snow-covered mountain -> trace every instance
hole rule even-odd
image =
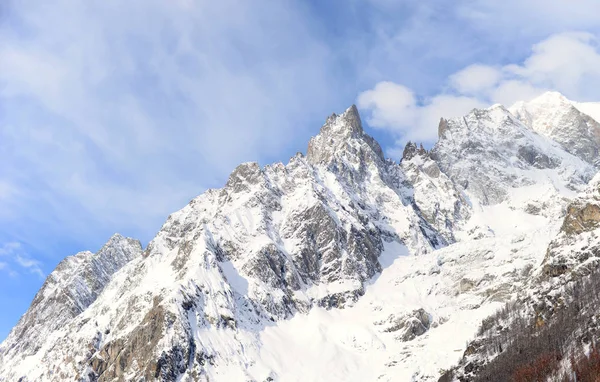
[[[568,112],[578,124],[565,116],[555,117],[556,107],[532,109],[523,103],[517,116],[498,105],[452,120],[441,119],[439,141],[430,152],[410,142],[399,164],[385,157],[379,144],[364,132],[356,106],[328,118],[318,134],[310,140],[306,156],[297,153],[287,164],[278,163],[261,168],[257,163],[243,163],[234,170],[223,189],[210,189],[170,216],[143,253],[138,242],[115,235],[98,253],[83,252],[64,260],[48,278],[29,309],[0,348],[0,381],[382,381],[437,380],[441,371],[457,364],[480,322],[505,303],[530,290],[530,279],[538,269],[548,269],[547,247],[556,242],[563,220],[596,172],[588,151],[565,144],[585,137],[598,124],[577,110]],[[543,131],[535,121],[545,120],[554,125]],[[570,140],[557,139],[571,133]]]
[[[593,103],[573,103],[558,92],[547,92],[529,102],[518,102],[510,108],[511,112],[526,125],[538,133],[548,137],[562,145],[567,151],[596,166],[600,165],[599,161],[600,143],[600,124],[591,116],[584,113],[591,112],[597,115],[597,106]]]
[[[13,357],[25,357],[36,354],[39,350],[43,343],[43,339],[49,334],[65,326],[75,317],[82,313],[95,301],[112,278],[113,274],[133,259],[141,256],[142,247],[139,241],[116,234],[95,254],[88,251],[81,252],[64,259],[48,277],[40,290],[36,295],[29,309],[13,329],[5,342],[0,345],[0,365],[4,365]]]

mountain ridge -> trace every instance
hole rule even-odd
[[[133,378],[148,380],[300,380],[303,363],[283,355],[282,342],[296,341],[298,353],[319,365],[312,376],[317,380],[394,380],[395,375],[431,381],[438,368],[450,367],[457,361],[443,356],[450,346],[462,346],[474,334],[476,322],[490,315],[501,303],[519,295],[526,268],[539,266],[549,244],[561,227],[556,222],[572,199],[585,188],[595,171],[591,165],[567,152],[547,136],[538,134],[502,106],[473,111],[463,118],[440,121],[440,139],[430,152],[409,143],[399,164],[385,157],[378,143],[364,132],[358,111],[354,105],[340,115],[332,114],[309,144],[306,155],[296,154],[287,164],[277,163],[262,168],[255,162],[242,163],[231,174],[223,189],[210,189],[170,216],[146,249],[129,242],[131,256],[125,256],[94,298],[88,299],[78,313],[61,321],[60,327],[46,326],[46,340],[24,351],[7,351],[23,341],[10,337],[0,347],[0,380],[43,380],[118,381]],[[323,360],[350,374],[327,374],[328,367],[306,351],[317,344],[332,351]],[[305,324],[321,336],[304,340],[293,333]],[[443,347],[439,341],[454,327],[460,335]],[[441,346],[428,360],[414,361],[427,355],[424,346]],[[333,322],[343,323],[349,337],[335,329]],[[350,363],[373,366],[358,373]],[[511,219],[523,220],[523,228],[510,225]],[[372,360],[365,356],[366,348],[378,356]],[[21,337],[38,337],[25,329]]]

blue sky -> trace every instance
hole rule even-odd
[[[547,89],[558,90],[574,100],[600,100],[600,3],[596,0],[555,1],[521,0],[394,1],[390,0],[272,1],[143,0],[117,1],[7,1],[0,4],[0,307],[0,338],[4,337],[26,309],[45,278],[63,257],[84,249],[97,250],[115,231],[148,243],[168,215],[208,188],[222,186],[233,168],[242,161],[285,162],[297,151],[305,151],[309,137],[317,133],[326,116],[357,102],[368,131],[379,139],[389,156],[396,158],[407,139],[434,144],[438,118],[459,116],[472,108],[530,98]]]

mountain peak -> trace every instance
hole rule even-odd
[[[121,241],[126,239],[124,236],[119,233],[114,233],[104,245],[109,245],[120,242]]]
[[[354,130],[359,132],[363,132],[361,120],[358,110],[356,105],[352,104],[341,116],[342,119],[348,123],[346,124]]]
[[[570,103],[570,102],[562,93],[555,91],[548,91],[544,93],[535,98],[531,101],[529,102],[536,102],[540,103],[545,101],[546,102],[561,102]]]
[[[510,112],[525,125],[539,134],[546,136],[562,145],[567,151],[591,164],[598,165],[597,160],[600,149],[600,124],[588,115],[582,112],[569,100],[558,92],[549,91],[528,102],[519,102],[510,107]]]
[[[576,223],[588,219],[580,213],[596,213],[597,192],[567,207],[567,202],[593,175],[593,167],[563,150],[558,144],[527,127],[501,106],[473,110],[463,117],[439,120],[440,139],[431,151],[416,143],[408,142],[401,162],[385,161],[379,144],[364,132],[356,106],[327,118],[318,135],[310,140],[307,157],[298,154],[286,165],[279,163],[262,167],[256,162],[241,163],[233,172],[224,188],[209,190],[169,217],[142,256],[140,243],[115,233],[97,253],[84,252],[66,259],[54,270],[15,329],[0,346],[0,381],[30,381],[195,380],[228,381],[232,380],[283,381],[303,379],[329,381],[331,369],[341,370],[339,380],[358,381],[377,379],[438,381],[440,369],[452,370],[458,350],[471,357],[468,362],[488,362],[465,351],[478,327],[499,304],[526,301],[519,317],[540,313],[534,306],[540,301],[555,301],[556,282],[546,283],[552,294],[542,294],[538,275],[557,269],[565,277],[595,264],[598,231],[584,232],[559,243],[564,252],[548,245],[560,227],[565,208]],[[495,323],[488,332],[472,341],[476,354],[481,354],[480,338],[507,332]],[[339,351],[333,359],[321,359],[314,349],[334,346]],[[580,268],[563,268],[563,255],[583,261]],[[564,108],[551,107],[538,115],[549,115]],[[575,112],[573,122],[588,121]],[[307,359],[298,366],[298,354]],[[560,130],[568,132],[568,119]],[[298,328],[302,328],[302,341],[298,341]],[[305,364],[313,366],[306,376]],[[508,325],[523,325],[506,319]],[[279,351],[291,346],[294,352]]]
[[[356,106],[352,105],[347,109],[341,115],[333,114],[327,118],[318,135],[314,137],[310,140],[307,152],[307,160],[313,164],[324,164],[329,163],[336,153],[344,153],[357,152],[357,148],[360,147],[372,153],[373,157],[383,161],[384,159],[383,152],[379,144],[371,137],[363,131],[362,124],[359,113]]]
[[[364,133],[360,116],[358,110],[354,104],[348,108],[340,115],[333,113],[327,118],[325,123],[320,130],[320,134],[330,135],[332,134],[350,136],[359,136]]]
[[[523,110],[528,108],[531,113],[531,109],[542,110],[546,110],[548,112],[555,108],[569,109],[573,107],[572,102],[561,93],[556,91],[547,91],[528,101],[518,101],[508,108],[509,111],[520,119],[521,119]]]

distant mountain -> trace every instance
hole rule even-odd
[[[600,138],[600,124],[591,116],[586,114],[584,110],[597,114],[599,109],[592,103],[577,104],[570,101],[558,92],[547,92],[529,102],[518,102],[510,108],[511,112],[526,125],[538,133],[547,136],[560,144],[569,152],[594,165],[599,166]]]
[[[499,104],[458,118],[439,121],[439,140],[430,152],[410,141],[399,163],[385,158],[379,143],[365,133],[356,106],[328,117],[318,134],[310,140],[306,155],[298,153],[286,164],[278,163],[261,168],[257,163],[243,163],[234,170],[223,189],[210,189],[170,216],[145,250],[134,240],[115,235],[98,253],[83,252],[65,259],[48,278],[23,317],[0,348],[0,381],[436,381],[441,375],[451,378],[477,375],[473,370],[465,371],[467,344],[477,338],[480,323],[507,303],[531,298],[536,293],[547,294],[550,283],[566,287],[562,280],[584,264],[596,264],[598,243],[589,238],[597,234],[594,186],[597,122],[559,94],[549,93],[529,103],[519,103],[509,110]],[[520,312],[530,313],[525,302]]]

